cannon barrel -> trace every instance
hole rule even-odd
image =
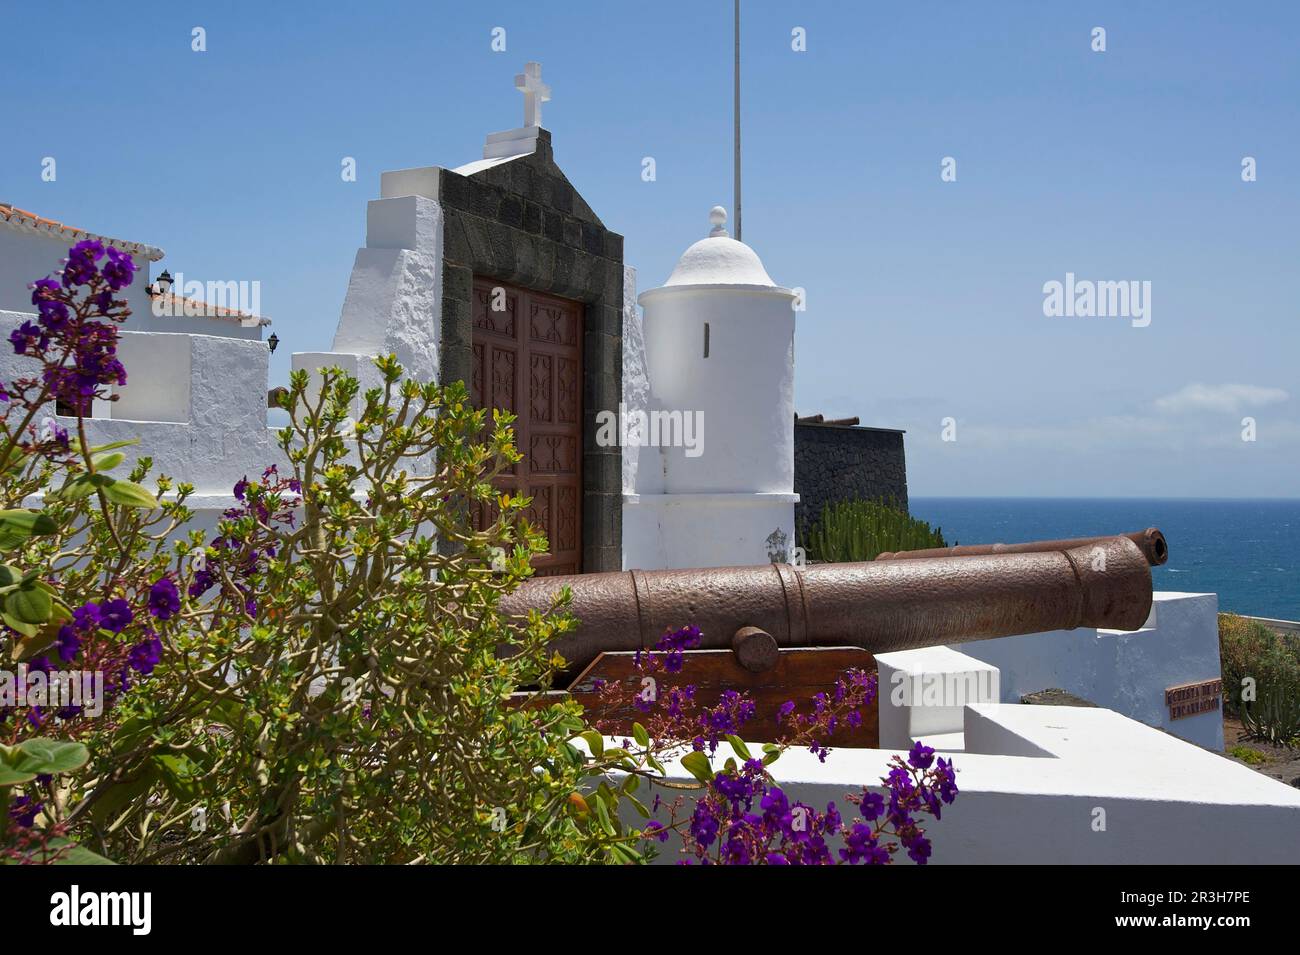
[[[1076,627],[1099,627],[1134,630],[1146,623],[1152,603],[1152,581],[1147,559],[1130,538],[1116,537],[1060,551],[817,565],[803,568],[782,564],[736,567],[620,572],[533,578],[502,599],[502,609],[512,616],[547,607],[560,587],[569,586],[573,598],[569,610],[579,622],[577,630],[558,639],[553,646],[574,667],[584,667],[600,653],[650,648],[667,632],[693,623],[703,631],[702,649],[728,648],[741,628],[759,628],[783,647],[850,646],[876,653]]]
[[[942,557],[949,557],[1067,550],[1097,544],[1110,538],[1105,536],[1059,540],[1038,541],[1010,544],[1000,543],[976,545],[961,545],[952,547],[881,553],[875,559],[879,561]],[[1159,566],[1165,564],[1168,558],[1168,548],[1164,535],[1156,527],[1150,527],[1145,530],[1122,535],[1135,543],[1145,556],[1150,566]]]

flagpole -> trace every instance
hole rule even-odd
[[[734,202],[735,238],[739,241],[742,236],[741,185],[741,141],[740,118],[740,0],[734,0],[734,102],[733,109],[734,131]]]

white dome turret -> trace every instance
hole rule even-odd
[[[712,233],[686,250],[665,285],[644,292],[638,299],[644,307],[643,327],[650,384],[656,403],[669,413],[698,414],[703,420],[702,452],[670,448],[663,450],[665,489],[668,494],[778,494],[787,510],[793,494],[793,386],[794,292],[776,285],[751,247],[726,235],[726,211],[717,206],[711,211]]]
[[[681,257],[664,287],[691,285],[697,286],[726,285],[776,288],[774,284],[756,253],[747,245],[730,237],[725,227],[727,212],[722,206],[714,206],[710,213],[710,221],[713,227],[708,237],[692,244]]]

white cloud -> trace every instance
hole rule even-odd
[[[1241,384],[1208,385],[1192,383],[1173,393],[1156,399],[1155,406],[1160,412],[1179,413],[1191,411],[1208,411],[1235,414],[1244,409],[1261,407],[1286,401],[1290,396],[1284,389]]]

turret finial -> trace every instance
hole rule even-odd
[[[728,236],[728,232],[725,226],[727,219],[727,212],[725,208],[719,205],[714,207],[710,210],[709,219],[713,227],[709,234],[710,237]]]

